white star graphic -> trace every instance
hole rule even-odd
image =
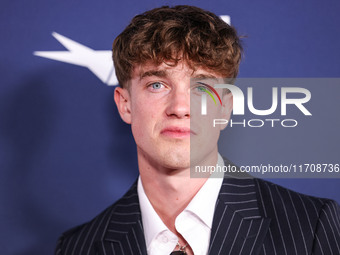
[[[33,54],[37,56],[43,57],[59,61],[81,66],[86,67],[92,72],[104,83],[108,85],[117,85],[118,83],[115,74],[112,61],[112,51],[108,50],[94,50],[72,40],[53,31],[52,35],[69,51],[35,51]]]

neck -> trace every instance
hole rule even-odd
[[[156,164],[152,164],[139,154],[138,159],[140,175],[144,190],[149,200],[157,214],[158,214],[164,223],[173,233],[177,233],[175,226],[175,222],[176,218],[187,206],[204,184],[208,178],[190,178],[190,168],[174,169],[167,169]],[[217,159],[217,152],[216,157],[212,160],[216,165]]]

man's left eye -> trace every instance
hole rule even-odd
[[[206,93],[205,92],[209,89],[207,87],[203,86],[197,86],[196,88],[198,92]]]

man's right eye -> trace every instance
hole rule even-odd
[[[160,82],[155,82],[153,83],[152,83],[147,86],[151,91],[155,91],[156,92],[164,88],[165,86]]]

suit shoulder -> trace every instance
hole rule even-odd
[[[317,219],[321,213],[323,209],[330,206],[337,207],[337,203],[330,199],[325,198],[321,198],[300,193],[265,180],[259,179],[255,179],[256,184],[258,193],[258,199],[260,203],[259,207],[261,208],[264,214],[274,214],[278,215],[283,213],[293,215],[297,217],[301,216],[307,216],[313,219]]]
[[[271,219],[270,228],[271,234],[266,243],[269,247],[273,242],[277,246],[278,244],[284,247],[287,242],[293,244],[295,249],[303,251],[303,253],[314,254],[338,254],[340,243],[340,235],[339,231],[340,228],[339,206],[335,201],[328,199],[315,197],[299,193],[270,182],[263,180],[255,179],[258,192],[258,205],[261,212],[265,217]]]
[[[322,198],[304,194],[292,190],[284,187],[278,184],[273,183],[269,181],[264,180],[255,178],[256,185],[261,197],[259,198],[272,201],[274,203],[280,203],[282,199],[285,203],[291,203],[297,201],[297,200],[303,203],[309,203],[317,209],[321,209],[325,204],[334,202],[333,200],[326,198]]]
[[[56,249],[55,254],[61,255],[72,254],[82,254],[83,251],[90,251],[89,255],[90,254],[94,253],[94,247],[96,242],[102,240],[106,231],[111,220],[114,220],[115,215],[123,208],[128,204],[135,203],[138,198],[135,185],[133,185],[129,191],[125,195],[88,222],[70,229],[63,233],[58,240]]]
[[[63,233],[58,240],[55,254],[82,254],[77,251],[85,251],[92,250],[93,245],[97,240],[101,239],[104,233],[111,214],[115,209],[117,202],[106,209],[90,221],[83,224],[70,229]]]

